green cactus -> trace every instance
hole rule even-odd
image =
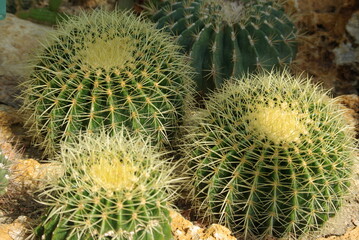
[[[25,19],[27,19],[41,23],[50,25],[54,25],[68,18],[69,17],[65,14],[58,11],[60,6],[62,2],[62,0],[50,0],[49,2],[49,6],[45,8],[31,8],[27,10],[23,10],[17,11],[16,15],[20,18]]]
[[[232,80],[223,85],[223,89],[216,92],[205,102],[205,108],[191,115],[184,151],[187,155],[193,200],[201,204],[199,208],[215,221],[225,224],[235,232],[242,232],[245,238],[260,239],[265,236],[282,237],[286,236],[299,237],[302,233],[318,229],[332,216],[337,212],[350,184],[351,174],[351,167],[356,157],[354,130],[347,125],[343,110],[317,86],[311,85],[307,78],[291,76],[287,71],[279,73],[273,71],[246,78]]]
[[[42,203],[49,206],[49,211],[40,224],[34,231],[33,237],[37,239],[60,240],[70,239],[75,240],[94,239],[99,240],[103,239],[124,240],[132,239],[137,240],[168,240],[173,239],[170,226],[171,220],[169,213],[170,201],[174,195],[178,179],[170,177],[175,167],[170,167],[168,160],[163,158],[163,154],[158,152],[156,147],[151,147],[148,140],[144,138],[131,136],[127,131],[120,131],[111,137],[103,131],[99,133],[82,135],[77,144],[69,143],[64,143],[61,148],[60,163],[63,174],[56,180],[45,186],[46,191],[41,194],[44,199]]]
[[[45,154],[53,154],[61,140],[72,141],[80,130],[95,131],[100,127],[107,126],[111,132],[124,124],[135,132],[140,132],[152,136],[154,144],[165,145],[172,139],[184,111],[184,102],[190,99],[191,87],[191,69],[188,65],[186,58],[178,51],[179,47],[171,42],[170,36],[155,29],[152,24],[142,20],[128,12],[121,12],[117,11],[109,12],[98,10],[72,18],[61,24],[60,28],[51,35],[44,48],[38,55],[34,62],[34,66],[29,78],[24,84],[23,96],[24,100],[22,111],[31,114],[27,123],[34,138],[45,150]]]
[[[146,14],[155,22],[158,28],[163,28],[172,33],[176,37],[177,41],[192,58],[192,65],[195,69],[197,74],[195,78],[198,90],[205,93],[210,89],[219,88],[228,77],[239,77],[248,72],[252,72],[258,69],[271,69],[292,61],[295,56],[296,50],[295,40],[296,36],[296,29],[285,13],[280,4],[275,1],[251,0],[232,1],[228,0],[165,0],[161,3],[148,1]]]
[[[0,149],[0,196],[6,193],[7,191],[7,187],[9,183],[9,173],[7,156],[3,155],[2,151]]]

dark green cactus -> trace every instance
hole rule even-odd
[[[8,161],[6,156],[4,155],[3,154],[1,150],[0,151],[0,196],[6,193],[7,191],[7,187],[9,183],[9,176]]]
[[[45,187],[46,191],[42,194],[45,198],[43,203],[49,206],[49,211],[40,224],[34,231],[33,237],[37,239],[58,240],[65,240],[69,239],[76,240],[102,240],[106,239],[121,240],[169,240],[173,239],[170,226],[171,220],[169,213],[169,202],[173,195],[175,185],[178,180],[172,178],[173,167],[169,167],[168,159],[164,159],[161,153],[157,152],[157,148],[150,146],[150,142],[138,137],[130,137],[126,131],[122,131],[111,137],[103,132],[99,134],[88,134],[80,137],[78,144],[65,143],[62,147],[61,157],[55,162],[61,162],[62,176]]]
[[[179,47],[172,43],[170,36],[155,29],[151,23],[145,22],[128,12],[108,12],[100,10],[72,18],[62,24],[59,29],[52,34],[35,60],[33,69],[29,78],[24,85],[24,103],[22,110],[30,114],[27,124],[36,141],[45,149],[45,153],[53,154],[61,140],[73,140],[80,130],[95,131],[100,127],[107,126],[110,132],[125,125],[136,132],[141,132],[153,137],[154,144],[164,145],[169,143],[175,133],[184,110],[184,103],[191,93],[191,70],[185,58],[179,51]]]
[[[37,8],[33,7],[27,10],[23,10],[17,11],[16,15],[20,18],[26,19],[49,25],[54,25],[65,19],[69,18],[68,17],[67,15],[58,11],[60,6],[62,2],[62,0],[50,0],[49,2],[49,6],[45,8]]]
[[[311,85],[307,79],[294,77],[286,72],[280,74],[272,72],[238,80],[238,78],[224,84],[223,89],[213,94],[205,103],[205,108],[192,115],[185,144],[184,151],[187,155],[193,200],[199,204],[201,210],[214,221],[224,223],[235,232],[242,232],[245,238],[261,239],[266,236],[285,237],[299,237],[302,233],[318,229],[332,216],[337,212],[350,184],[353,163],[357,159],[354,129],[348,126],[342,108],[317,87]]]
[[[146,13],[156,23],[158,28],[163,28],[176,36],[177,41],[192,58],[192,65],[197,73],[196,77],[197,89],[204,92],[220,87],[225,80],[232,76],[237,78],[248,72],[252,72],[258,69],[269,69],[291,62],[295,56],[296,48],[295,40],[296,36],[296,29],[280,5],[276,1],[248,0],[231,1],[227,0],[165,0],[161,3],[149,1]]]

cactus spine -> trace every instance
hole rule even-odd
[[[174,185],[177,180],[170,177],[174,168],[169,166],[167,159],[163,159],[163,154],[157,152],[157,148],[150,146],[150,141],[139,137],[132,137],[125,131],[121,131],[111,137],[103,132],[99,134],[87,134],[81,137],[78,144],[64,143],[61,148],[60,162],[64,173],[58,180],[48,184],[47,189],[42,195],[46,197],[43,203],[49,206],[50,210],[41,223],[34,231],[34,237],[45,239],[65,240],[102,239],[126,240],[130,239],[143,240],[173,240],[170,226],[171,220],[169,214],[169,202],[174,193]]]
[[[170,32],[177,37],[177,41],[192,58],[192,65],[195,69],[197,74],[195,78],[198,90],[205,92],[209,89],[219,88],[225,80],[232,76],[237,77],[260,68],[268,69],[291,62],[295,55],[296,49],[295,39],[296,31],[294,26],[279,4],[274,1],[250,0],[233,1],[221,0],[165,0],[161,3],[152,3],[147,6],[147,14],[156,23],[158,28],[163,28]]]
[[[121,12],[117,11],[109,12],[99,10],[76,17],[70,19],[64,23],[50,36],[43,49],[34,61],[34,66],[29,78],[24,85],[24,104],[21,110],[30,114],[27,124],[36,141],[45,149],[45,153],[52,154],[56,151],[58,143],[62,140],[71,141],[80,130],[95,131],[100,127],[105,126],[112,131],[125,125],[134,131],[144,133],[153,137],[154,144],[164,145],[169,143],[178,125],[183,112],[184,104],[191,91],[191,69],[186,63],[186,58],[179,53],[179,47],[172,43],[170,36],[155,29],[152,24],[146,22],[127,12]]]
[[[7,191],[7,187],[9,183],[9,176],[8,161],[7,156],[3,155],[2,151],[0,149],[0,195],[2,195],[6,193]]]
[[[184,151],[187,155],[193,198],[199,203],[202,210],[215,221],[224,223],[236,232],[242,232],[246,238],[260,239],[268,235],[278,237],[290,235],[298,237],[305,232],[317,229],[337,212],[350,184],[351,167],[356,157],[354,130],[348,126],[340,107],[316,86],[311,85],[308,79],[293,77],[287,71],[283,73],[265,73],[229,82],[206,101],[206,107],[191,117],[189,130]]]

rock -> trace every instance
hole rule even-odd
[[[348,108],[353,110],[356,115],[352,116],[358,120],[359,122],[359,96],[357,95],[351,94],[353,95],[344,95],[337,97],[343,105],[344,105]]]
[[[346,26],[346,29],[349,34],[354,38],[356,44],[359,44],[359,11],[356,11],[349,20]],[[356,61],[359,61],[359,57],[358,60]]]
[[[16,186],[32,191],[38,188],[41,181],[46,181],[47,178],[55,176],[55,172],[53,164],[41,164],[37,161],[33,159],[27,159],[23,160],[23,155],[18,148],[23,148],[31,143],[25,143],[25,138],[24,130],[21,126],[23,121],[18,112],[15,108],[0,103],[0,147],[3,153],[8,157],[11,162],[10,168],[11,174],[11,182]]]
[[[359,48],[354,48],[350,42],[346,42],[348,43],[340,43],[339,47],[333,49],[333,51],[335,55],[335,61],[336,65],[340,65],[349,64],[359,63]]]
[[[37,189],[39,182],[46,172],[42,171],[44,168],[39,162],[33,159],[26,159],[24,160],[19,160],[13,165],[10,168],[12,175],[12,183],[23,188],[33,190]]]
[[[295,62],[292,66],[293,71],[297,73],[305,72],[312,76],[314,82],[323,83],[323,87],[327,89],[332,89],[334,96],[346,94],[358,94],[359,84],[359,73],[358,64],[359,52],[357,48],[358,27],[359,23],[358,16],[359,6],[357,0],[324,0],[320,1],[304,0],[288,0],[286,6],[288,12],[294,12],[293,18],[300,34],[299,43],[299,48]]]
[[[359,88],[359,45],[358,47],[359,39],[359,10],[358,10],[352,14],[345,27],[347,34],[342,40],[339,45],[339,46],[332,50],[335,56],[335,63],[337,67],[337,75],[342,81],[336,83],[336,89],[339,94],[346,94],[351,93],[358,94]]]
[[[349,65],[347,64],[357,65],[359,62],[359,47],[355,45],[359,43],[359,10],[355,12],[354,12],[351,17],[348,21],[345,27],[348,33],[353,39],[354,43],[349,42],[351,41],[341,42],[338,48],[333,49],[333,51],[335,55],[336,64],[339,65]]]
[[[338,102],[345,106],[347,119],[349,124],[356,129],[357,136],[359,137],[359,96],[357,95],[351,94],[353,95],[346,95],[338,96],[336,99]]]
[[[1,81],[0,90],[0,103],[5,103],[11,106],[17,106],[20,102],[14,97],[20,93],[16,86],[22,81],[27,72],[26,67],[29,57],[39,45],[39,39],[42,39],[51,28],[20,19],[11,14],[7,14],[6,19],[1,21],[0,22],[0,31],[1,35],[0,42],[0,83]]]
[[[337,68],[337,75],[342,81],[336,83],[336,89],[339,94],[347,94],[351,93],[358,94],[359,92],[359,34],[359,9],[352,14],[345,27],[347,34],[344,39],[340,42],[339,46],[332,50],[335,56],[335,61]]]
[[[62,172],[60,167],[54,163],[50,163],[40,164],[37,160],[31,159],[26,159],[22,160],[18,160],[9,168],[13,176],[11,180],[13,184],[14,184],[22,189],[26,189],[28,191],[32,192],[37,190],[43,186],[43,184],[55,179],[60,176],[64,172]]]
[[[22,122],[22,120],[19,116],[16,109],[12,107],[2,104],[0,104],[0,143],[11,141],[15,136],[13,133],[12,128],[11,126]]]
[[[317,240],[358,240],[359,238],[359,227],[355,227],[347,231],[344,235],[340,236],[332,236],[324,238],[321,238]]]
[[[31,139],[28,135],[26,130],[24,129],[23,124],[24,120],[22,116],[20,116],[18,110],[14,108],[4,104],[0,104],[0,148],[5,151],[9,148],[9,154],[17,154],[17,159],[22,158],[30,158],[29,155],[33,158],[37,158],[41,159],[42,151],[33,146]],[[1,78],[0,81],[1,84]]]
[[[210,240],[228,240],[233,239],[235,240],[235,238],[231,236],[231,232],[229,229],[217,224],[212,224],[208,229],[204,231],[203,235],[203,239]]]
[[[9,224],[0,224],[0,239],[3,240],[24,240],[27,232],[28,230],[26,226],[26,224],[28,220],[28,218],[24,216],[19,216],[13,223]]]
[[[21,123],[21,119],[17,114],[17,110],[11,107],[6,105],[0,104],[0,147],[3,153],[11,160],[17,159],[21,156],[20,152],[17,150],[15,140],[14,140],[16,137],[13,132],[12,126]]]
[[[21,122],[21,118],[18,116],[17,111],[15,108],[2,104],[0,104],[0,126],[6,127],[6,126],[8,127],[13,124],[15,124]]]
[[[236,240],[236,238],[231,235],[231,231],[227,228],[223,226],[217,224],[213,224],[206,229],[200,227],[195,225],[189,221],[185,219],[182,215],[175,211],[171,211],[170,213],[172,220],[171,226],[173,235],[175,240]]]

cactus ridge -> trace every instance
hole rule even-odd
[[[166,0],[159,4],[152,3],[147,6],[147,14],[156,24],[157,28],[163,28],[176,36],[177,41],[192,58],[192,65],[195,69],[197,74],[195,78],[198,90],[203,91],[220,87],[228,77],[238,77],[258,69],[270,69],[274,67],[283,65],[292,61],[296,52],[296,33],[295,26],[284,12],[280,4],[275,1],[239,1],[235,2],[222,0]]]
[[[348,126],[340,107],[317,86],[312,86],[307,79],[294,77],[285,71],[281,74],[273,72],[241,79],[234,79],[224,85],[223,89],[216,92],[206,101],[206,108],[191,116],[188,133],[185,139],[184,148],[188,161],[188,173],[191,179],[190,186],[193,200],[198,203],[201,212],[216,222],[224,223],[235,232],[242,232],[246,238],[260,239],[269,235],[277,237],[291,236],[298,237],[305,232],[319,229],[327,220],[337,212],[350,185],[351,167],[356,158],[356,143],[353,129]]]
[[[8,157],[3,154],[1,150],[0,151],[0,196],[6,193],[7,191],[7,187],[9,183],[9,176],[8,161]]]
[[[96,131],[100,126],[106,126],[112,131],[124,124],[135,132],[145,133],[152,136],[155,144],[163,145],[168,144],[173,135],[183,113],[184,102],[188,100],[191,90],[191,69],[187,64],[186,58],[180,54],[179,47],[173,44],[169,36],[154,29],[152,25],[135,17],[128,12],[115,12],[95,11],[71,19],[60,25],[44,44],[44,48],[34,61],[32,71],[28,80],[24,84],[24,104],[21,110],[30,114],[27,124],[36,141],[44,148],[46,153],[51,155],[57,148],[58,143],[62,140],[71,141],[80,130]]]
[[[150,146],[149,138],[132,137],[127,131],[119,131],[116,135],[110,136],[103,131],[96,134],[89,134],[81,135],[78,144],[64,143],[61,148],[61,156],[55,162],[60,165],[63,173],[59,178],[47,184],[41,196],[44,200],[42,202],[49,207],[49,211],[43,218],[41,223],[34,231],[34,237],[46,239],[74,239],[78,240],[89,239],[110,239],[123,240],[132,239],[143,240],[147,239],[154,240],[167,240],[172,239],[170,224],[171,220],[169,213],[170,202],[173,197],[177,179],[172,178],[173,167],[169,166],[168,159],[164,159],[162,153],[158,152],[157,148]]]

